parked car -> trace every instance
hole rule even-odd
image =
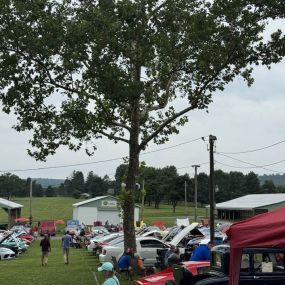
[[[104,236],[99,236],[92,238],[89,240],[90,244],[87,247],[88,252],[95,252],[93,251],[97,249],[96,248],[100,246],[100,247],[104,245],[108,245],[112,240],[114,240],[123,235],[122,233],[114,233]]]
[[[68,231],[70,235],[78,235],[81,229],[82,228],[78,225],[67,225],[65,228],[65,232],[67,232]]]
[[[21,252],[26,250],[27,248],[21,243],[20,242],[18,238],[14,239],[13,234],[12,232],[6,232],[0,239],[0,247],[2,247],[10,249],[17,255],[19,255]],[[22,248],[21,246],[22,244]]]
[[[55,222],[52,220],[47,220],[45,221],[41,221],[40,229],[40,233],[43,237],[44,234],[48,234],[52,236],[55,236],[56,234],[56,229]]]
[[[153,238],[142,237],[136,239],[136,249],[139,254],[144,261],[144,265],[147,266],[154,266],[156,262],[157,253],[157,249],[168,249],[170,246],[160,240]],[[99,261],[102,263],[107,261],[111,262],[111,257],[114,256],[117,260],[123,255],[124,249],[124,241],[114,245],[105,246],[102,251],[102,252],[99,256]]]
[[[15,256],[16,256],[14,251],[8,248],[2,247],[0,247],[0,260],[9,260],[15,258]]]
[[[110,234],[110,232],[103,226],[95,226],[91,228],[91,233],[92,231],[93,236],[101,235],[101,236]]]
[[[143,277],[135,281],[135,284],[140,285],[163,285],[168,281],[174,281],[173,267],[168,267],[168,268],[157,273],[149,275],[145,277]],[[198,275],[200,273],[207,270],[210,266],[210,262],[206,261],[189,261],[187,262],[182,262],[180,266],[184,267],[194,275]]]
[[[285,285],[285,275],[284,264],[285,248],[276,248],[272,247],[270,248],[244,248],[242,252],[240,270],[239,285]],[[229,285],[230,245],[218,245],[212,249],[211,270],[207,273],[199,277],[199,280],[196,280],[194,275],[192,284],[199,285]]]

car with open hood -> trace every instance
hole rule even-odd
[[[147,266],[154,266],[157,260],[157,250],[160,249],[167,249],[171,247],[162,241],[155,238],[141,237],[140,238],[136,238],[136,248],[137,252],[144,261],[144,265]],[[99,256],[99,261],[102,263],[107,262],[111,262],[113,256],[118,260],[123,255],[124,251],[124,240],[122,240],[122,241],[114,245],[104,246],[102,252]]]

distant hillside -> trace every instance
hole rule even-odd
[[[285,174],[281,175],[279,174],[275,174],[277,175],[271,174],[273,175],[265,175],[259,176],[259,179],[262,185],[266,180],[272,180],[276,187],[277,186],[285,186]]]
[[[65,180],[63,179],[56,179],[40,178],[32,178],[33,181],[36,180],[38,184],[41,184],[43,188],[47,188],[49,186],[55,187],[60,186],[61,183],[64,183]]]

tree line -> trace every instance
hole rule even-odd
[[[135,202],[141,203],[143,194],[145,203],[158,209],[161,202],[166,202],[172,205],[174,212],[178,203],[184,202],[186,197],[188,203],[194,202],[195,188],[195,178],[190,178],[189,174],[179,175],[175,166],[169,166],[162,168],[148,167],[142,163],[139,170],[139,175],[137,181],[137,189],[135,195]],[[44,188],[36,180],[32,181],[32,193],[34,197],[72,196],[79,199],[83,193],[87,193],[92,197],[100,196],[109,194],[117,196],[121,194],[127,173],[127,164],[121,164],[116,170],[115,179],[110,179],[107,175],[100,177],[92,171],[88,172],[86,179],[81,171],[73,171],[71,175],[62,183],[58,187],[50,186]],[[258,176],[253,172],[246,174],[234,171],[227,173],[217,169],[214,174],[216,203],[218,203],[233,199],[248,194],[285,193],[285,186],[276,186],[272,180],[266,180],[261,184]],[[29,197],[30,193],[30,178],[26,179],[22,179],[16,175],[9,173],[0,175],[0,196],[9,199],[13,196],[22,197]],[[197,199],[200,204],[209,204],[209,176],[202,172],[197,175]]]

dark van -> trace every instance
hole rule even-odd
[[[56,232],[55,222],[50,220],[51,221],[41,221],[40,229],[40,233],[41,235],[48,234],[52,236],[55,236]]]

